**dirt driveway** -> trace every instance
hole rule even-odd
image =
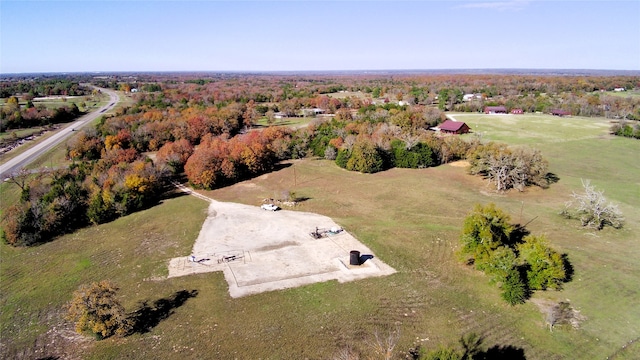
[[[170,260],[168,278],[222,270],[228,283],[231,297],[240,297],[257,293],[295,287],[313,283],[334,280],[341,282],[392,274],[395,270],[376,258],[370,250],[347,232],[342,230],[331,218],[317,214],[287,210],[266,211],[257,206],[211,201],[207,217],[190,255]],[[353,250],[361,252],[361,265],[350,265],[351,254]],[[311,233],[317,232],[324,235],[316,239]]]

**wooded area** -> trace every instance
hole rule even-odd
[[[537,150],[523,147],[512,149],[497,143],[483,143],[479,137],[463,140],[456,136],[444,136],[431,130],[446,118],[442,110],[481,111],[487,105],[503,105],[508,109],[519,108],[529,112],[562,108],[576,115],[613,117],[633,121],[640,118],[640,97],[613,96],[601,91],[622,87],[635,88],[640,85],[639,77],[571,77],[507,75],[399,75],[395,76],[211,75],[200,77],[155,74],[93,79],[81,77],[62,80],[30,81],[23,79],[2,84],[3,94],[10,96],[1,113],[4,126],[12,126],[19,117],[23,121],[41,118],[45,110],[18,104],[17,96],[28,97],[43,93],[84,93],[79,83],[84,81],[129,92],[135,102],[111,116],[104,116],[95,127],[80,131],[68,144],[66,156],[75,163],[71,168],[33,177],[26,174],[13,176],[13,181],[22,184],[22,202],[9,208],[3,216],[4,240],[13,245],[34,245],[89,223],[104,223],[155,203],[171,177],[183,173],[193,186],[208,189],[221,187],[271,171],[280,161],[315,156],[333,160],[346,170],[373,173],[396,167],[423,168],[468,158],[471,164],[470,173],[482,175],[494,184],[497,191],[536,185],[544,187],[550,184],[546,161]],[[287,120],[310,115],[306,127],[286,127]],[[473,100],[464,101],[463,94],[476,94]],[[157,151],[155,162],[146,155]],[[72,107],[70,114],[78,114],[78,107]],[[630,125],[621,124],[622,133]]]

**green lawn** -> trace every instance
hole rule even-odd
[[[330,216],[374,251],[375,255],[399,271],[395,275],[340,284],[334,281],[235,299],[229,298],[226,283],[221,273],[164,279],[168,259],[189,253],[206,213],[206,202],[184,195],[164,201],[159,205],[108,224],[87,228],[35,248],[17,249],[0,244],[0,330],[3,352],[9,356],[25,352],[25,358],[37,357],[26,349],[41,349],[54,333],[47,329],[69,327],[61,320],[62,308],[78,285],[109,278],[122,287],[121,298],[127,310],[134,310],[143,301],[166,300],[181,289],[198,293],[174,308],[148,332],[125,338],[59,345],[88,359],[152,358],[173,359],[198,359],[203,358],[328,359],[347,346],[365,353],[374,333],[398,329],[402,335],[396,348],[404,352],[418,343],[431,350],[442,344],[454,344],[461,335],[474,332],[484,336],[486,346],[508,345],[523,349],[527,359],[592,359],[596,358],[639,359],[640,347],[637,341],[622,351],[624,345],[640,337],[638,325],[640,321],[640,248],[639,243],[640,193],[638,185],[640,141],[609,137],[605,119],[561,118],[541,115],[516,117],[475,115],[457,118],[483,134],[483,138],[538,147],[549,161],[551,171],[561,179],[547,190],[531,189],[523,193],[494,194],[483,180],[466,174],[465,168],[451,165],[419,170],[395,169],[371,175],[349,172],[328,161],[311,159],[293,161],[281,170],[207,194],[217,199],[258,205],[262,199],[290,191],[305,199],[296,210],[315,212]],[[481,273],[460,264],[455,255],[462,220],[475,204],[493,202],[512,215],[513,222],[527,223],[532,234],[546,234],[555,249],[567,253],[576,273],[563,291],[536,292],[535,299],[567,300],[587,318],[578,330],[559,328],[550,333],[544,324],[544,317],[532,301],[513,308],[500,299],[498,289]],[[628,220],[625,229],[590,232],[557,215],[572,191],[580,191],[580,178],[588,178],[612,200],[619,203]],[[11,191],[4,186],[2,196]],[[54,352],[39,355],[60,355]]]

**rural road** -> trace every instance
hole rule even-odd
[[[32,162],[40,156],[65,140],[72,135],[75,129],[79,129],[91,122],[106,112],[112,109],[119,102],[119,97],[115,91],[108,89],[100,88],[96,88],[110,96],[109,103],[93,112],[82,116],[62,129],[52,136],[46,139],[19,155],[13,158],[0,166],[0,179],[4,179],[11,174],[15,173]]]

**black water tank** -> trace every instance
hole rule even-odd
[[[351,250],[353,251],[350,251],[350,265],[360,265],[360,252],[355,250]]]

